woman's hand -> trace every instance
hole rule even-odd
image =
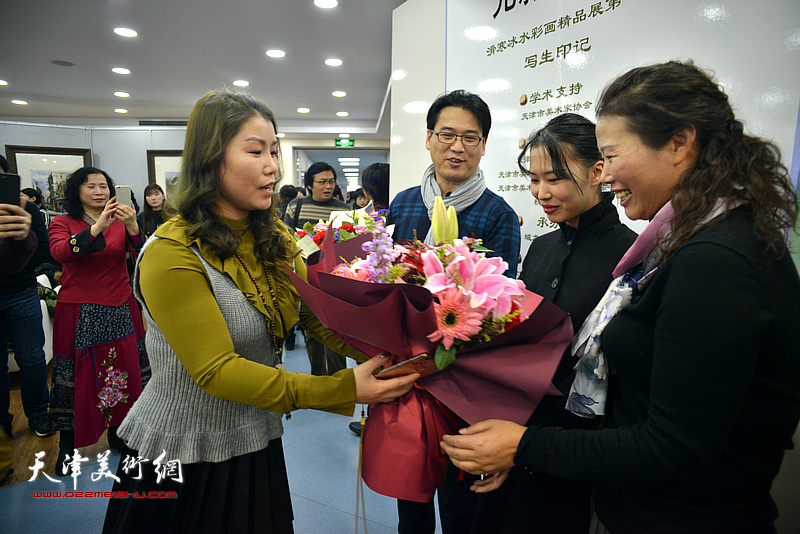
[[[10,204],[0,204],[0,238],[9,238],[15,240],[24,240],[29,235],[32,221],[31,214],[24,209],[24,200],[21,199],[22,206],[18,206]]]
[[[491,477],[484,480],[476,480],[470,488],[470,490],[476,493],[487,493],[495,490],[501,486],[509,476],[509,470],[502,470],[492,475]]]
[[[117,204],[115,216],[125,225],[127,233],[132,236],[139,234],[139,228],[136,219],[136,213],[133,207],[121,204]]]
[[[90,231],[93,237],[97,237],[109,227],[114,221],[117,208],[119,205],[116,201],[116,197],[109,199],[100,215],[97,219],[95,223],[91,226]]]
[[[406,376],[388,379],[378,379],[373,376],[373,372],[379,369],[387,360],[388,355],[379,355],[357,366],[354,370],[356,385],[356,403],[367,404],[390,401],[408,392],[420,375],[416,373]]]
[[[455,466],[468,472],[474,474],[496,473],[503,470],[507,470],[514,466],[514,459],[520,439],[527,428],[509,421],[495,420],[487,420],[460,430],[458,435],[445,435],[440,443],[443,450],[448,454]]]

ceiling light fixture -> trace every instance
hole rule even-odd
[[[249,81],[245,80],[236,80],[232,82],[233,84],[234,85],[238,87],[245,87],[249,86]]]
[[[114,67],[111,71],[117,74],[125,75],[130,74],[131,71],[129,69],[122,67]]]
[[[276,137],[281,138],[285,137],[285,134],[283,133],[278,133],[277,132]]]
[[[277,49],[271,49],[266,51],[266,55],[273,58],[281,58],[285,56],[286,55],[285,51]]]
[[[297,111],[299,113],[309,113],[310,111],[310,109],[305,107],[300,107],[302,108],[298,108]]]
[[[334,91],[330,94],[335,97],[345,97],[347,93],[344,91]]]
[[[16,100],[11,100],[12,104],[21,105],[27,105],[28,103],[28,102],[24,100],[20,100],[14,99]]]
[[[4,85],[2,86],[8,85],[8,82],[5,80],[0,79],[0,85]]]
[[[342,133],[338,135],[340,136],[338,137],[343,138],[350,138],[350,134],[348,133]]]
[[[358,157],[339,157],[338,160],[339,162],[352,161],[356,161],[356,162],[360,161],[360,158]]]
[[[114,33],[124,37],[137,37],[138,33],[134,30],[129,28],[121,27],[116,27],[118,28],[114,28]]]
[[[325,60],[325,64],[329,66],[335,67],[340,66],[344,63],[341,59],[334,58],[330,58]]]
[[[75,64],[71,62],[63,60],[52,60],[51,63],[57,66],[66,67],[71,67],[75,66]]]
[[[128,110],[124,108],[118,108],[114,109],[114,112],[117,113],[123,114],[128,113]]]
[[[314,3],[317,7],[325,9],[330,9],[338,6],[338,1],[336,0],[314,0]]]
[[[127,98],[130,96],[129,93],[121,91],[118,91],[114,93],[114,96],[122,98]]]
[[[349,116],[349,113],[345,111],[340,111],[335,114],[340,117],[345,117]]]

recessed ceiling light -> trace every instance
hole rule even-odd
[[[5,80],[0,79],[0,85],[8,85],[8,82]]]
[[[341,66],[344,62],[340,59],[334,58],[330,58],[325,60],[325,64],[332,67]]]
[[[270,57],[277,58],[281,58],[285,56],[286,55],[285,51],[277,49],[271,49],[266,51],[266,55]]]
[[[130,96],[129,93],[121,91],[118,91],[114,93],[114,97],[115,96],[122,98],[127,98]]]
[[[346,133],[343,133],[338,135],[340,136],[338,137],[343,138],[350,138],[350,134]]]
[[[309,113],[310,111],[310,109],[309,108],[301,107],[302,108],[298,108],[297,111],[299,113]]]
[[[131,71],[129,69],[121,67],[114,67],[111,71],[117,74],[121,74],[125,75],[130,74]]]
[[[278,133],[277,132],[276,137],[281,138],[285,137],[285,134],[283,133]]]
[[[334,91],[333,93],[332,91],[332,96],[337,97],[345,97],[347,93],[344,91]]]
[[[128,113],[128,110],[123,108],[117,108],[113,110],[115,111],[113,112],[118,113],[122,113],[120,114]]]
[[[328,9],[333,8],[338,6],[338,1],[336,0],[314,0],[314,4],[318,7],[325,9]]]
[[[234,85],[240,87],[245,87],[249,86],[249,81],[245,80],[236,80],[232,82],[233,84]]]
[[[342,157],[338,158],[339,163],[340,162],[351,161],[356,161],[356,162],[360,161],[360,158],[358,157]]]
[[[135,37],[139,34],[134,30],[129,28],[120,27],[118,27],[114,29],[114,33],[124,37]]]
[[[402,69],[397,69],[392,72],[392,79],[396,81],[398,81],[403,79],[407,76],[408,72]]]
[[[348,112],[344,111],[341,111],[336,113],[336,115],[340,117],[346,117],[350,114]]]
[[[18,100],[14,99],[16,100],[11,100],[12,103],[18,105],[27,105],[28,103],[27,101],[23,100]]]

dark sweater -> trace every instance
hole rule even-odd
[[[35,268],[42,263],[54,261],[49,252],[49,241],[48,232],[39,209],[33,202],[27,202],[24,209],[31,214],[32,219],[30,233],[35,234],[37,241],[36,250],[23,268],[13,274],[0,276],[0,294],[5,295],[14,294],[22,291],[28,288],[36,287],[36,283]]]
[[[575,332],[579,330],[585,319],[602,297],[613,279],[611,272],[636,238],[637,234],[620,222],[617,210],[612,203],[615,196],[607,192],[598,204],[581,215],[577,229],[561,222],[560,229],[541,236],[532,242],[525,257],[519,278],[525,282],[526,288],[551,301],[570,314]]]
[[[763,257],[746,207],[739,208],[722,221],[697,233],[663,265],[648,287],[607,326],[602,338],[605,354],[616,373],[610,384],[606,429],[594,432],[531,426],[521,440],[515,463],[558,475],[595,480],[594,509],[607,528],[614,533],[676,532],[735,533],[774,532],[772,522],[778,513],[768,492],[800,418],[800,279],[788,253],[772,264]]]

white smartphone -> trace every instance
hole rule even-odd
[[[131,187],[127,185],[118,185],[115,187],[116,195],[116,202],[117,202],[126,206],[132,206]]]

